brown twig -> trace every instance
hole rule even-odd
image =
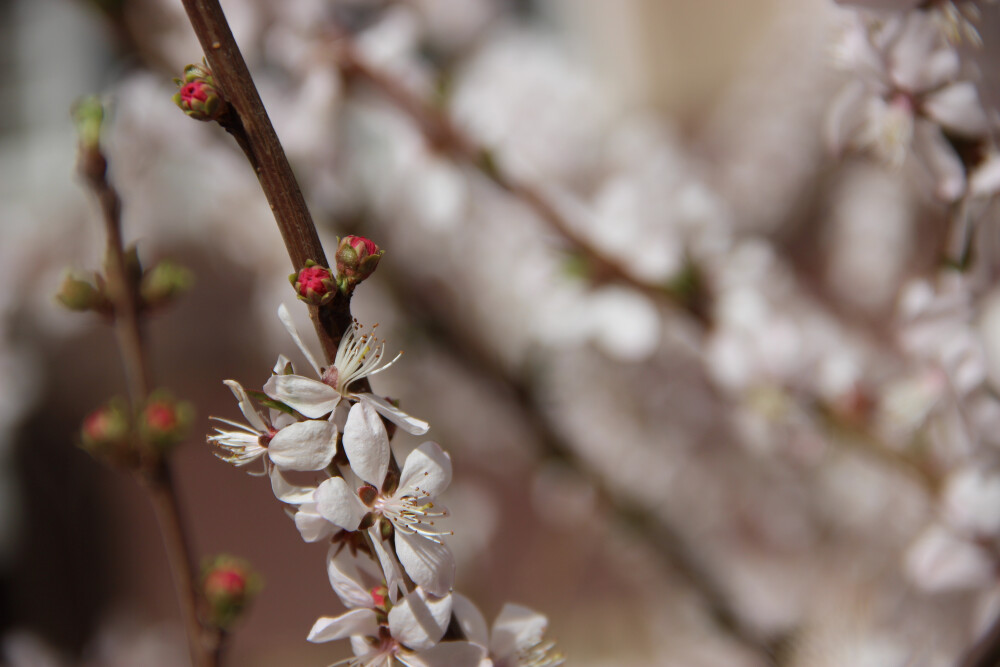
[[[497,163],[492,152],[477,143],[459,128],[443,110],[420,99],[392,76],[367,63],[346,35],[337,33],[335,53],[338,65],[346,78],[364,81],[375,88],[413,119],[432,148],[459,161],[472,166],[498,186],[523,202],[543,221],[565,240],[568,246],[587,260],[596,280],[615,282],[629,286],[687,314],[700,326],[710,326],[710,302],[702,284],[688,283],[679,290],[676,285],[650,283],[637,277],[578,232],[564,214],[543,189],[508,174]]]
[[[126,372],[129,398],[133,415],[137,414],[148,398],[151,388],[149,364],[144,344],[139,314],[140,298],[134,267],[130,266],[121,231],[121,200],[116,190],[107,178],[107,160],[97,145],[81,145],[79,171],[100,202],[108,240],[105,261],[108,293],[114,307],[114,325]],[[185,622],[193,664],[197,667],[216,667],[219,663],[212,658],[220,635],[203,627],[199,619],[199,597],[191,547],[185,528],[176,491],[171,478],[169,464],[159,452],[142,447],[138,465],[135,470],[136,477],[149,496],[160,528]]]
[[[995,667],[1000,664],[1000,616],[998,616],[987,631],[973,645],[959,661],[958,667]]]
[[[235,139],[246,155],[257,176],[274,215],[294,269],[299,271],[309,259],[325,266],[329,265],[301,191],[264,107],[252,78],[218,0],[181,0],[204,51],[213,76],[231,112],[220,122]],[[349,297],[338,295],[328,305],[318,308],[310,306],[310,314],[328,361],[332,361],[341,337],[351,324]]]

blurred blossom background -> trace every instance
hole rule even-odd
[[[342,234],[368,235],[387,251],[376,273],[355,292],[354,314],[405,356],[372,384],[433,425],[430,436],[451,452],[456,477],[446,496],[461,588],[492,618],[506,600],[542,611],[569,664],[703,667],[952,665],[1000,611],[1000,481],[996,469],[1000,431],[1000,313],[992,184],[963,134],[938,117],[962,164],[919,160],[922,115],[913,126],[914,150],[881,162],[886,136],[851,135],[851,85],[882,94],[877,73],[860,76],[850,32],[862,17],[875,43],[887,19],[827,0],[223,0],[224,7],[329,250]],[[0,652],[9,667],[85,665],[176,667],[189,664],[177,605],[150,505],[130,478],[105,468],[77,447],[81,419],[125,384],[112,333],[97,317],[66,312],[53,300],[67,269],[98,269],[104,241],[97,206],[75,173],[76,140],[68,109],[80,95],[97,92],[112,105],[106,148],[124,203],[124,230],[145,259],[170,258],[193,270],[197,287],[148,326],[155,376],[198,408],[192,436],[177,452],[177,480],[198,553],[234,553],[254,563],[266,585],[230,645],[229,665],[325,665],[345,656],[345,647],[304,641],[314,618],[343,611],[324,574],[325,549],[304,543],[265,483],[215,459],[208,443],[209,416],[238,417],[224,378],[259,387],[278,353],[296,353],[274,312],[283,301],[309,326],[287,283],[290,265],[259,185],[235,143],[216,125],[191,121],[173,105],[173,77],[203,56],[178,0],[0,0],[0,563]],[[983,46],[962,39],[952,46],[987,111],[975,141],[994,135],[1000,9],[984,2],[974,23]],[[483,150],[465,159],[434,140],[383,87],[337,63],[344,39],[362,60]],[[886,77],[909,63],[887,46]],[[396,445],[405,450],[419,441],[401,433]]]

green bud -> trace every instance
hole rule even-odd
[[[81,277],[68,273],[65,278],[56,298],[63,306],[70,310],[80,312],[92,311],[106,313],[112,311],[110,302],[99,286],[95,286],[92,282]]]
[[[157,307],[168,303],[190,289],[194,281],[192,272],[181,265],[165,260],[157,264],[151,269],[144,273],[140,286],[140,294],[144,303],[148,307]]]

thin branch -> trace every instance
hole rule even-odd
[[[149,395],[151,384],[148,356],[144,345],[139,314],[140,299],[137,280],[126,253],[121,232],[121,200],[116,190],[107,178],[107,160],[98,146],[81,146],[79,170],[101,205],[108,241],[105,261],[108,293],[114,307],[114,325],[126,372],[129,398],[134,417],[141,410]],[[175,587],[184,618],[193,664],[197,667],[216,667],[219,663],[212,658],[219,635],[204,628],[199,619],[198,581],[194,569],[192,551],[182,518],[176,491],[172,482],[169,465],[160,453],[143,448],[135,473],[140,485],[147,491],[155,512],[170,564]]]
[[[220,123],[232,134],[246,155],[257,176],[274,215],[294,269],[299,271],[309,259],[325,266],[329,265],[307,206],[293,172],[264,107],[241,52],[234,38],[218,0],[181,0],[204,51],[214,79],[231,111]],[[331,303],[320,308],[310,307],[310,314],[328,361],[333,361],[340,338],[351,324],[349,297],[338,295]]]
[[[432,148],[459,161],[474,167],[498,186],[523,202],[566,242],[571,249],[586,258],[593,270],[596,279],[615,282],[631,287],[689,315],[694,323],[707,328],[710,324],[710,309],[709,296],[697,282],[687,285],[690,289],[677,289],[671,284],[650,283],[637,277],[578,232],[575,227],[543,189],[508,174],[499,166],[488,148],[478,144],[458,127],[443,110],[420,99],[392,76],[367,63],[348,36],[338,33],[335,51],[338,65],[346,78],[364,81],[375,88],[413,119]]]
[[[998,616],[986,632],[967,652],[958,663],[958,667],[995,667],[1000,664],[1000,616]]]

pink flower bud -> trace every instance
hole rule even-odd
[[[329,302],[335,294],[336,280],[331,270],[317,264],[311,260],[307,260],[305,267],[295,274],[289,275],[289,280],[293,286],[299,299],[313,305],[321,305]]]
[[[193,416],[193,410],[189,404],[175,400],[167,393],[161,391],[156,393],[149,399],[139,415],[139,421],[140,431],[145,442],[160,450],[165,450],[177,444],[184,439]]]
[[[337,278],[341,291],[349,294],[356,285],[364,280],[374,272],[384,252],[372,241],[364,237],[349,235],[340,239],[336,254]]]
[[[134,459],[131,435],[131,427],[127,405],[122,399],[116,398],[91,413],[84,420],[81,433],[82,439],[81,446],[93,455],[113,463],[126,464]]]
[[[222,555],[206,563],[202,573],[202,594],[207,606],[207,620],[217,628],[228,629],[241,615],[261,587],[260,577],[252,570],[247,562],[227,555]]]
[[[173,97],[174,102],[188,115],[193,118],[206,121],[217,120],[225,113],[227,106],[217,91],[211,72],[206,65],[198,65],[192,64],[185,68],[183,78],[175,79],[175,83],[180,87]]]

